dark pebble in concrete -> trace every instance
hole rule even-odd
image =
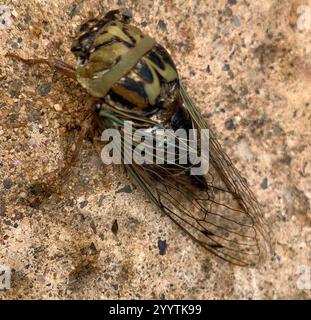
[[[116,193],[132,193],[132,189],[130,185],[126,185],[126,186],[116,191]]]
[[[143,21],[142,23],[141,21],[141,26],[144,27],[146,27],[148,25],[147,21]]]
[[[90,250],[93,252],[96,252],[97,250],[97,249],[94,243],[92,242],[90,246]]]
[[[232,10],[228,7],[227,6],[223,12],[224,15],[230,17],[234,14],[233,13]]]
[[[264,190],[268,188],[268,179],[266,178],[264,178],[260,185],[263,190],[264,188]]]
[[[159,28],[163,31],[167,31],[167,28],[165,22],[163,20],[159,20],[158,25]]]
[[[4,217],[5,216],[7,211],[6,206],[6,205],[3,198],[0,197],[0,217]]]
[[[228,0],[228,4],[230,5],[234,5],[237,4],[237,0]]]
[[[105,195],[100,195],[99,202],[98,200],[98,205],[100,208],[103,204],[105,199]]]
[[[116,235],[118,231],[118,225],[117,220],[114,220],[111,230],[112,231],[114,235]]]
[[[38,86],[37,90],[38,94],[42,96],[46,96],[51,90],[51,86],[50,84],[46,82],[47,83],[44,83]]]
[[[86,200],[81,202],[80,203],[80,207],[81,209],[87,206],[88,205],[88,201]]]
[[[223,65],[223,70],[225,71],[229,71],[230,69],[230,65],[226,63]]]
[[[165,255],[167,246],[166,240],[158,240],[158,244],[159,252],[160,255]]]
[[[36,111],[33,112],[27,116],[27,120],[30,122],[35,122],[39,121],[41,117],[40,112]]]
[[[11,47],[14,49],[18,49],[19,47],[18,43],[16,42],[12,42]]]
[[[11,84],[10,90],[10,94],[11,98],[17,98],[20,94],[20,93],[22,86],[22,82],[20,80],[16,79],[14,79]]]
[[[10,189],[13,185],[13,183],[11,179],[6,179],[3,181],[3,185],[5,189]]]
[[[233,119],[229,119],[225,121],[225,128],[228,130],[234,130],[236,127],[234,122]]]
[[[71,4],[68,9],[67,13],[71,20],[78,12],[77,7],[77,5],[75,4]]]

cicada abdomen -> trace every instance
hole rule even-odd
[[[97,110],[99,121],[106,127],[118,128],[120,132],[124,132],[124,121],[132,120],[135,128],[143,128],[154,135],[159,130],[165,128],[176,130],[182,128],[188,132],[192,129],[200,130],[209,128],[207,123],[179,81],[178,72],[168,52],[151,38],[130,24],[130,17],[119,11],[112,11],[101,18],[93,19],[81,25],[78,35],[72,47],[78,62],[76,78],[89,93],[99,101]],[[166,162],[160,164],[125,164],[128,171],[146,194],[159,208],[198,243],[210,252],[227,261],[243,266],[257,263],[264,256],[266,240],[270,237],[260,208],[253,194],[217,141],[214,134],[210,131],[209,154],[210,164],[208,173],[204,175],[190,175],[191,162],[174,164]],[[173,136],[181,145],[183,141],[178,137]],[[198,133],[197,140],[201,137]]]

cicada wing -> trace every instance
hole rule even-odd
[[[205,249],[219,257],[236,265],[245,266],[256,264],[266,255],[266,245],[269,235],[261,210],[254,196],[224,151],[223,151],[213,133],[209,131],[209,171],[203,176],[195,176],[190,174],[189,165],[171,164],[125,164],[126,168],[136,182],[151,200],[171,219]],[[183,102],[183,106],[189,114],[194,128],[200,129],[209,127],[199,111],[183,88],[179,91]],[[129,114],[116,114],[116,110],[110,110],[111,114],[107,115],[123,131],[123,120],[129,119]],[[130,118],[141,127],[148,127],[156,125],[141,118]],[[177,140],[182,147],[184,142],[170,130],[171,140]],[[136,145],[131,145],[128,150],[124,145],[123,156],[131,152]],[[144,150],[152,153],[154,146],[152,145],[150,150]]]
[[[203,117],[195,104],[184,88],[181,85],[180,93],[185,107],[191,116],[194,126],[199,130],[205,128],[209,128],[209,159],[211,167],[215,170],[228,190],[237,200],[245,212],[253,219],[257,229],[262,235],[267,244],[270,245],[271,239],[270,233],[271,231],[266,222],[263,214],[262,209],[253,193],[247,185],[246,181],[240,174],[232,162],[219,143],[214,133],[209,127],[207,122]]]
[[[250,217],[253,222],[254,227],[257,233],[258,240],[263,252],[271,249],[271,231],[264,217],[261,207],[253,193],[248,186],[246,179],[243,178],[217,140],[216,136],[208,125],[207,121],[203,117],[201,113],[183,86],[180,87],[180,95],[184,106],[189,113],[193,123],[193,126],[199,130],[206,128],[209,128],[209,160],[210,170],[209,174],[217,176],[219,182],[232,196],[238,203],[241,210]]]
[[[127,164],[126,168],[136,182],[153,202],[169,217],[192,238],[208,251],[222,259],[241,266],[247,266],[256,264],[266,255],[266,243],[269,238],[269,231],[265,223],[260,207],[252,193],[226,154],[222,149],[214,135],[210,131],[209,152],[209,171],[203,176],[193,176],[189,174],[189,164],[184,166],[178,165],[161,165],[157,164],[147,165]],[[208,128],[207,124],[185,90],[181,87],[181,97],[193,123],[193,127],[198,129]]]
[[[198,243],[210,252],[219,257],[234,264],[242,266],[247,266],[255,264],[259,262],[263,256],[264,250],[260,241],[260,235],[257,229],[257,224],[252,217],[245,209],[241,207],[235,195],[225,188],[213,167],[206,177],[206,183],[205,187],[200,186],[195,184],[188,172],[175,174],[163,167],[151,166],[139,166],[134,164],[125,166],[136,182],[153,202],[180,227]]]

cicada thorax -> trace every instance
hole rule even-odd
[[[151,38],[145,35],[137,28],[129,24],[129,19],[118,11],[113,11],[102,18],[90,20],[80,27],[80,33],[71,48],[78,60],[77,78],[83,87],[92,95],[113,106],[145,116],[150,116],[161,112],[169,115],[175,112],[179,97],[179,82],[177,70],[168,52]]]

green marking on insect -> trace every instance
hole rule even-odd
[[[101,75],[97,78],[93,77],[88,77],[87,74],[90,68],[89,64],[85,66],[77,68],[77,79],[81,84],[92,96],[99,97],[104,97],[116,82],[129,72],[137,63],[139,59],[143,56],[150,50],[151,50],[155,43],[153,39],[149,37],[144,37],[138,45],[124,55],[121,59],[113,68]]]

